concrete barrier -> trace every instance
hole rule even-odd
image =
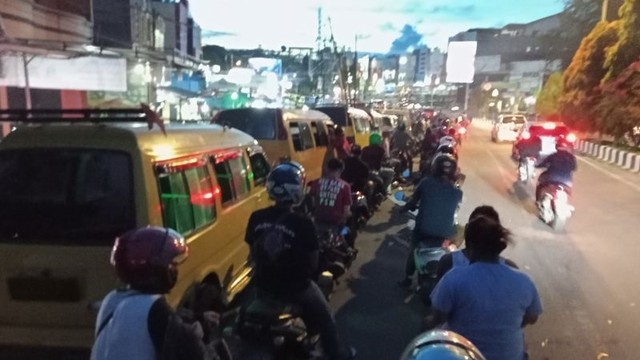
[[[601,160],[635,172],[640,173],[640,154],[618,149],[610,146],[602,145],[583,140],[578,140],[577,146],[577,150],[581,153]]]

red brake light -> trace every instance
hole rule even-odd
[[[572,133],[570,133],[566,136],[566,140],[572,143],[574,143],[577,139],[576,135]]]
[[[530,138],[531,136],[531,135],[528,131],[524,131],[523,133],[522,131],[521,138],[526,140]]]
[[[556,128],[556,124],[552,122],[546,122],[543,124],[543,128],[547,130],[552,130]]]

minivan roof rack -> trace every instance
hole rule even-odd
[[[158,126],[162,132],[166,134],[164,124],[160,116],[144,104],[139,108],[98,109],[0,109],[0,122],[7,121],[29,123],[49,123],[72,122],[76,121],[80,122],[103,123],[135,123],[133,122],[147,123],[150,130],[154,124]]]

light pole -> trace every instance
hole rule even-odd
[[[608,10],[609,0],[603,0],[603,3],[601,17],[601,21],[606,22],[607,20]]]

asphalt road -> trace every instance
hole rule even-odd
[[[595,160],[580,158],[576,175],[572,202],[577,210],[563,233],[556,233],[538,219],[532,197],[533,189],[515,186],[515,164],[509,159],[511,144],[492,144],[487,128],[480,124],[474,126],[462,148],[461,167],[467,178],[463,189],[465,193],[460,218],[463,223],[474,207],[483,204],[493,205],[499,212],[503,221],[515,234],[516,244],[503,254],[514,260],[536,283],[543,301],[544,313],[537,324],[526,329],[526,342],[532,360],[543,359],[640,359],[640,269],[638,258],[640,250],[640,176]],[[404,261],[408,253],[406,219],[394,213],[391,202],[387,201],[358,238],[359,256],[348,277],[339,287],[331,302],[343,337],[358,349],[358,359],[397,359],[404,347],[418,331],[425,310],[420,301],[395,284],[403,275]]]

